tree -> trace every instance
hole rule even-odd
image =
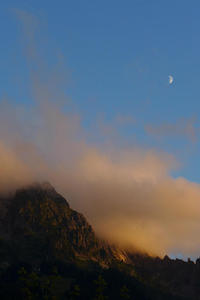
[[[39,299],[39,279],[38,275],[34,272],[28,273],[23,266],[18,272],[19,276],[20,292],[21,290],[22,296],[23,298],[28,300]]]
[[[70,298],[71,300],[76,299],[80,296],[80,289],[79,285],[75,284],[72,288],[72,289],[69,294],[70,296]]]
[[[125,285],[123,285],[120,291],[120,295],[122,299],[130,299],[129,290]]]
[[[46,300],[56,300],[57,298],[58,291],[60,287],[59,288],[59,284],[62,280],[61,276],[58,273],[57,268],[54,267],[52,271],[52,274],[46,277],[42,278],[41,283],[41,287],[43,298]]]
[[[94,281],[94,283],[96,286],[96,295],[94,299],[95,300],[104,300],[108,298],[108,297],[104,295],[105,290],[107,285],[106,282],[101,275],[99,275],[97,280]]]

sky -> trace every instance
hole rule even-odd
[[[40,21],[38,37],[39,48],[49,64],[53,64],[60,55],[66,70],[66,92],[81,112],[85,126],[92,129],[97,118],[104,118],[105,122],[112,123],[115,118],[130,120],[118,130],[129,143],[138,143],[148,147],[155,147],[173,154],[180,160],[182,166],[173,176],[181,175],[193,181],[200,182],[200,177],[198,169],[199,161],[199,118],[198,113],[200,106],[199,98],[200,60],[200,44],[199,31],[200,25],[199,12],[200,4],[196,1],[146,1],[140,0],[121,2],[123,1],[61,1],[57,4],[53,1],[20,1],[1,1],[0,8],[1,44],[0,55],[0,68],[1,72],[0,95],[5,95],[14,101],[29,101],[31,97],[27,80],[27,62],[25,58],[24,45],[19,23],[15,14],[15,10],[25,10],[37,17]],[[161,136],[157,133],[146,130],[148,126],[155,128],[163,125],[167,132]],[[173,84],[169,86],[168,79],[169,74],[175,78]],[[193,131],[193,138],[187,131],[188,125]],[[179,130],[177,127],[185,127],[186,132]]]
[[[0,153],[3,158],[0,165],[0,173],[7,175],[6,181],[0,176],[5,186],[7,181],[17,181],[20,175],[22,179],[44,173],[65,194],[66,190],[72,195],[74,206],[86,214],[99,231],[105,231],[102,224],[109,225],[112,236],[117,223],[121,221],[120,239],[130,240],[133,231],[136,237],[134,241],[137,245],[162,254],[167,251],[177,254],[190,254],[190,245],[192,245],[192,254],[197,255],[200,250],[196,240],[196,235],[199,231],[200,207],[200,175],[199,170],[200,128],[199,124],[200,94],[199,86],[200,74],[200,37],[199,1],[159,0],[95,1],[36,1],[8,0],[0,3],[0,26],[1,30],[0,65]],[[164,235],[168,238],[155,250],[156,240]],[[50,105],[40,103],[47,100],[52,103],[54,108]],[[12,174],[17,167],[18,173],[13,180]],[[35,99],[39,105],[39,111],[35,107]],[[173,77],[173,82],[169,84],[169,76]],[[113,206],[118,212],[113,216]],[[35,168],[39,158],[41,165]],[[68,178],[69,183],[64,182],[64,178]],[[79,199],[84,197],[84,205]],[[105,210],[108,216],[105,221]],[[20,123],[16,122],[19,115]],[[93,205],[92,198],[96,199]],[[145,202],[148,197],[149,203]]]

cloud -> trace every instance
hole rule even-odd
[[[122,126],[131,125],[136,123],[136,119],[132,116],[130,115],[126,115],[118,114],[115,119],[115,122],[121,125]]]
[[[200,250],[197,237],[200,229],[200,185],[190,182],[183,178],[173,179],[169,173],[178,166],[175,158],[167,153],[160,153],[154,150],[145,150],[138,147],[122,149],[110,144],[108,148],[103,145],[96,145],[88,142],[79,121],[79,117],[67,115],[61,108],[50,102],[40,102],[34,110],[29,112],[28,117],[26,109],[20,110],[22,114],[18,121],[12,121],[12,107],[1,106],[0,110],[5,119],[0,119],[0,157],[1,191],[10,190],[36,180],[48,180],[62,193],[66,196],[72,207],[84,213],[92,224],[99,235],[123,245],[152,253],[162,255],[166,253],[178,252],[187,255],[197,255]],[[20,122],[26,118],[26,125],[21,127]],[[33,125],[36,119],[38,125]]]
[[[149,124],[145,126],[145,129],[148,134],[159,138],[164,138],[168,137],[168,138],[172,137],[185,138],[193,142],[196,142],[199,132],[199,128],[196,128],[195,123],[196,125],[196,118],[193,117],[188,119],[182,118],[178,120],[174,123],[169,123],[169,122],[158,124],[160,125],[153,125]]]
[[[112,241],[130,247],[156,254],[163,255],[167,253],[181,253],[188,256],[198,255],[200,250],[198,238],[200,229],[200,185],[181,178],[174,179],[171,175],[171,171],[178,167],[178,161],[171,155],[150,149],[143,149],[136,145],[132,147],[118,147],[111,139],[108,145],[93,142],[88,140],[88,134],[81,125],[81,116],[76,113],[68,113],[65,106],[59,100],[63,95],[62,80],[52,71],[51,80],[46,81],[45,72],[38,70],[39,75],[37,81],[32,77],[33,96],[35,100],[32,106],[27,108],[25,104],[22,105],[0,101],[0,192],[3,193],[14,190],[33,181],[50,181],[58,191],[64,194],[72,207],[84,213],[99,235]],[[188,136],[193,136],[193,129],[185,129]],[[163,131],[174,131],[168,128]],[[52,95],[52,80],[54,91]],[[42,85],[43,80],[47,83]]]

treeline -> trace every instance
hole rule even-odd
[[[4,299],[8,300],[12,299],[43,300],[48,300],[67,299],[71,300],[76,299],[88,300],[121,299],[144,300],[150,299],[154,300],[159,299],[179,299],[160,291],[156,290],[149,286],[145,285],[137,280],[134,276],[131,276],[127,265],[123,264],[105,269],[102,268],[97,264],[89,262],[66,263],[62,262],[43,262],[40,266],[34,267],[26,263],[20,263],[6,266],[1,270],[0,285],[0,299]]]

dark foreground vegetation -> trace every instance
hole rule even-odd
[[[57,261],[53,262],[44,262],[35,270],[30,264],[22,263],[14,264],[8,267],[5,271],[1,273],[0,294],[0,299],[84,299],[153,299],[181,299],[178,297],[173,296],[168,293],[144,284],[129,274],[130,270],[129,267],[124,264],[117,266],[111,266],[107,269],[101,268],[98,264],[86,262],[64,263],[61,261]]]

